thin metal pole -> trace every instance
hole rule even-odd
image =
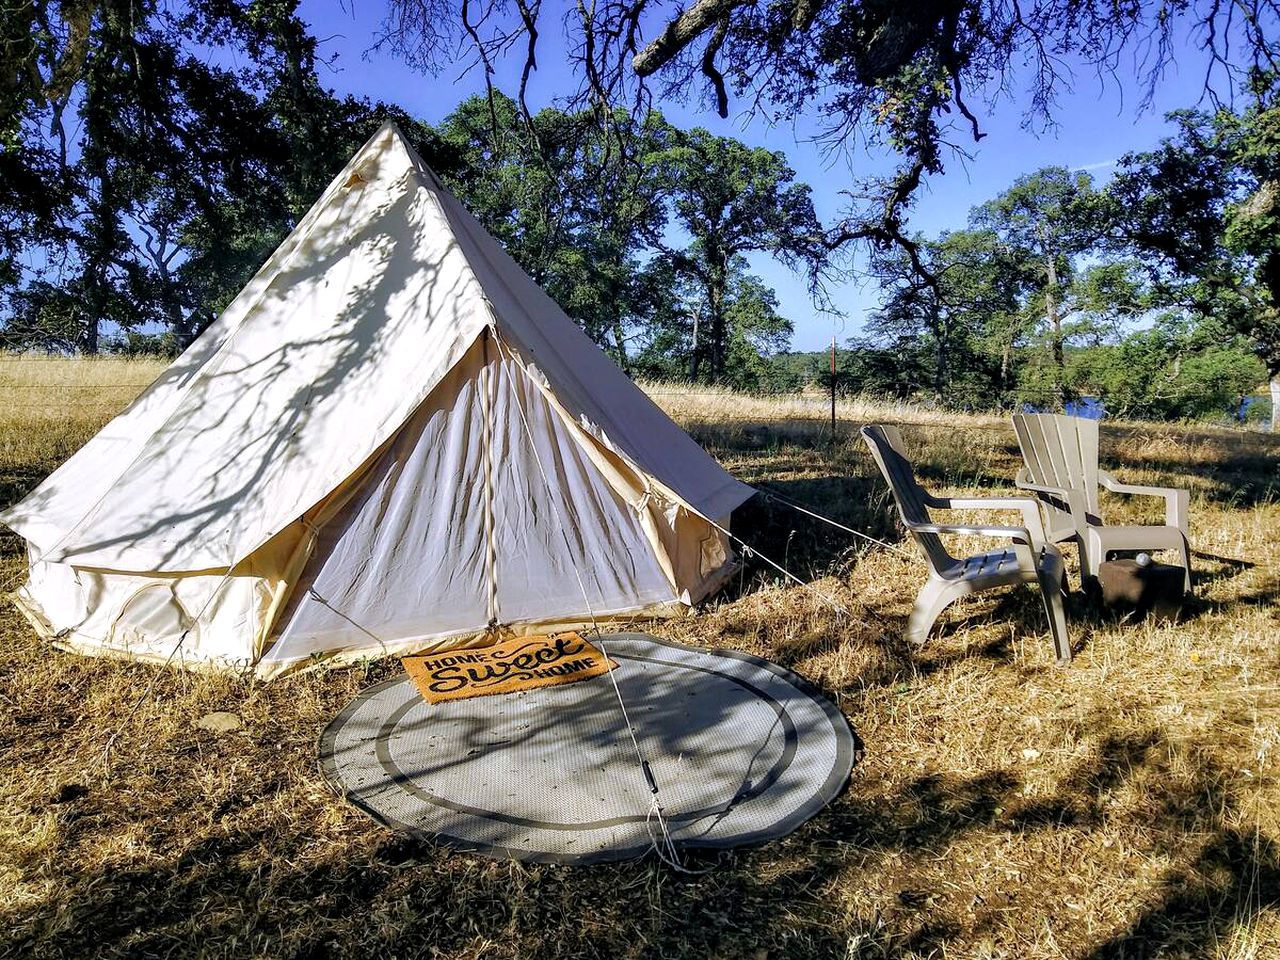
[[[836,423],[836,339],[833,333],[831,348],[830,379],[831,430],[833,441],[835,437]]]

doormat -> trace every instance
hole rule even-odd
[[[574,631],[553,636],[524,637],[489,647],[454,650],[442,653],[403,657],[402,661],[408,674],[425,700],[432,704],[475,697],[508,693],[573,682],[601,675],[616,667],[616,663],[607,660],[599,649]]]
[[[634,736],[661,791],[665,825],[677,850],[734,848],[783,837],[814,815],[844,788],[860,745],[838,708],[801,677],[777,665],[740,652],[684,647],[637,633],[605,634],[601,639],[585,634],[618,665],[607,677],[501,696],[428,704],[405,673],[363,691],[327,726],[318,744],[322,771],[335,790],[386,826],[432,842],[500,858],[562,863],[592,863],[644,856],[654,848],[653,795],[630,738]],[[630,709],[624,722],[612,687],[615,679]]]

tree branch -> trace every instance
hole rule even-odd
[[[643,78],[650,76],[674,59],[698,37],[718,23],[726,20],[735,7],[742,5],[747,0],[696,0],[693,4],[668,23],[664,31],[633,58],[632,65],[637,75]]]
[[[719,52],[727,34],[729,17],[725,16],[717,25],[703,55],[701,65],[702,72],[712,84],[716,98],[717,113],[722,118],[728,118],[728,95],[723,76],[715,64],[715,58]]]

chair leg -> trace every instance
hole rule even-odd
[[[1184,594],[1191,594],[1193,589],[1191,571],[1191,561],[1189,543],[1187,537],[1183,534],[1179,547],[1182,556],[1184,571]]]
[[[920,591],[908,621],[907,634],[908,640],[918,646],[923,645],[931,628],[942,611],[955,597],[951,582],[942,579],[931,577]]]
[[[1086,536],[1077,536],[1075,543],[1078,555],[1080,584],[1082,593],[1086,591],[1091,580],[1095,576],[1090,570],[1086,540]]]
[[[1072,652],[1067,628],[1062,595],[1059,582],[1059,569],[1042,569],[1038,573],[1038,579],[1053,641],[1057,661],[1061,666],[1070,663],[1072,659]]]
[[[1100,565],[1106,558],[1106,550],[1101,538],[1094,530],[1090,528],[1079,540],[1080,555],[1082,570],[1082,583],[1085,579],[1097,582]]]

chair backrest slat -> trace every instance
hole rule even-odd
[[[1030,480],[1035,483],[1057,485],[1057,468],[1050,454],[1050,444],[1044,435],[1044,425],[1038,417],[1017,415],[1012,418]]]
[[[1097,421],[1080,418],[1069,418],[1076,421],[1077,439],[1079,446],[1079,455],[1083,470],[1082,481],[1086,495],[1086,503],[1091,513],[1096,515],[1100,512],[1099,501],[1098,461],[1099,457],[1099,427]]]
[[[926,494],[916,478],[913,467],[907,457],[904,441],[898,428],[894,426],[870,424],[862,427],[861,434],[878,466],[889,485],[901,517],[909,529],[912,524],[930,523],[931,519],[925,501]],[[941,571],[955,563],[937,535],[911,531],[934,571]]]
[[[1095,515],[1098,511],[1098,423],[1094,420],[1055,414],[1018,414],[1013,417],[1014,427],[1031,482],[1083,491],[1088,509]],[[1069,512],[1047,505],[1055,521],[1069,519]]]

